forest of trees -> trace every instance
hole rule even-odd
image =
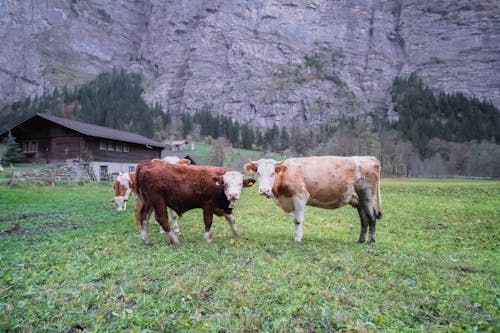
[[[171,114],[160,105],[149,106],[142,97],[143,90],[141,75],[116,69],[109,73],[104,73],[88,84],[70,89],[65,88],[14,103],[0,114],[1,131],[38,112],[43,112],[109,127],[138,133],[157,140],[184,137],[199,141],[215,142],[219,146],[226,146],[263,151],[281,152],[289,156],[316,155],[375,155],[382,161],[384,174],[411,177],[424,176],[428,177],[463,176],[500,177],[500,112],[492,103],[465,96],[461,93],[448,94],[441,92],[435,93],[415,74],[394,80],[391,91],[392,102],[399,121],[391,122],[374,114],[367,118],[342,118],[335,122],[317,127],[301,127],[287,128],[274,125],[270,128],[256,128],[234,120],[206,107],[200,109],[193,114],[184,113],[179,116]],[[224,159],[224,150],[217,153],[217,163]]]
[[[0,132],[37,113],[46,113],[107,127],[138,133],[147,137],[159,139],[165,135],[164,129],[170,120],[169,115],[164,113],[161,105],[148,106],[142,96],[143,91],[141,74],[129,73],[122,69],[113,69],[112,72],[100,74],[97,78],[87,84],[70,90],[65,87],[61,89],[55,89],[51,92],[46,92],[41,96],[28,97],[21,101],[13,103],[7,111],[2,112],[0,119],[1,126]]]
[[[416,147],[423,156],[427,156],[434,151],[427,146],[432,139],[436,139],[453,142],[467,142],[473,140],[481,141],[500,142],[500,117],[499,110],[490,102],[481,101],[474,97],[469,99],[461,93],[447,94],[441,92],[437,95],[428,87],[423,82],[416,74],[412,73],[408,78],[396,78],[393,83],[391,93],[394,110],[400,118],[393,126],[398,131]]]

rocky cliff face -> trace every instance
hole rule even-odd
[[[500,4],[495,0],[466,1],[438,0],[429,1],[407,0],[384,1],[380,0],[189,0],[96,1],[66,0],[25,1],[3,0],[0,5],[0,44],[0,100],[12,101],[28,94],[42,93],[44,89],[82,84],[103,71],[108,71],[115,66],[141,72],[145,79],[145,97],[152,102],[157,101],[174,113],[193,112],[205,106],[238,120],[260,126],[269,126],[275,123],[284,126],[321,124],[344,115],[365,115],[372,111],[382,113],[389,109],[389,89],[395,76],[408,74],[415,71],[431,86],[449,92],[459,91],[492,101],[500,107]]]

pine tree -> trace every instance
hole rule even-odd
[[[287,129],[283,127],[281,130],[280,139],[280,148],[279,146],[280,151],[282,151],[288,148],[289,144],[289,137]]]
[[[12,163],[19,159],[21,155],[21,151],[22,151],[14,136],[12,134],[9,130],[8,135],[8,136],[4,139],[5,151],[2,157],[2,161],[6,163]]]

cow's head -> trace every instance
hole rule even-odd
[[[110,202],[115,204],[116,206],[117,211],[124,211],[126,210],[126,206],[128,199],[123,196],[114,196],[110,201]]]
[[[250,187],[255,183],[255,179],[244,179],[242,174],[237,171],[228,171],[220,179],[216,179],[217,184],[224,187],[224,192],[226,197],[230,203],[230,208],[234,208],[234,204],[240,197],[241,191],[243,187]]]
[[[272,191],[276,174],[280,175],[286,170],[286,166],[282,164],[283,160],[278,162],[272,159],[261,159],[257,161],[251,161],[244,165],[244,170],[248,173],[253,174],[257,174],[258,179],[259,183],[259,194],[264,195],[268,198],[272,196]]]

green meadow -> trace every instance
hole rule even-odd
[[[500,332],[500,181],[436,180],[382,180],[384,218],[377,221],[376,244],[357,244],[359,221],[356,210],[348,206],[333,211],[307,207],[303,243],[293,243],[293,225],[291,217],[268,200],[257,195],[257,185],[244,191],[234,211],[242,236],[234,239],[224,218],[215,218],[212,244],[205,243],[201,210],[189,211],[180,220],[180,246],[172,247],[156,225],[150,225],[153,246],[143,246],[133,219],[133,199],[126,212],[118,212],[108,202],[113,195],[110,183],[58,184],[54,186],[0,185],[0,331],[19,332],[106,332],[475,332]]]

